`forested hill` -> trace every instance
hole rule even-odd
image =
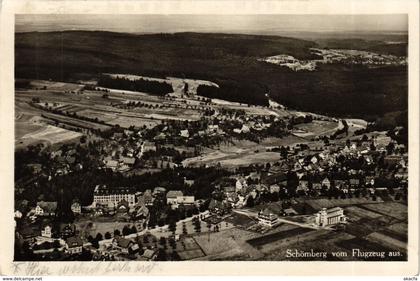
[[[258,58],[281,54],[288,54],[300,59],[310,59],[314,58],[308,49],[312,47],[319,47],[315,42],[284,37],[268,36],[202,33],[188,33],[137,35],[120,33],[88,31],[66,31],[68,32],[24,33],[17,33],[15,38],[16,52],[16,77],[60,80],[65,81],[96,76],[103,72],[116,73],[127,73],[154,76],[163,76],[167,75],[208,80],[221,84],[234,85],[241,85],[240,89],[220,98],[255,104],[266,104],[265,94],[269,91],[272,98],[281,103],[293,108],[332,115],[371,118],[390,112],[402,111],[407,108],[407,68],[403,66],[380,68],[369,68],[362,66],[324,65],[314,72],[295,72],[287,68],[258,61]]]

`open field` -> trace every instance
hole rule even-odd
[[[404,238],[389,232],[385,232],[381,231],[383,232],[376,232],[372,233],[366,237],[367,240],[389,246],[393,249],[405,250],[407,248],[407,244],[406,241],[402,241]]]
[[[51,91],[76,91],[81,90],[84,86],[79,84],[69,83],[58,82],[54,81],[38,80],[34,80],[30,82],[30,86],[34,88],[40,88],[47,87],[45,88]]]
[[[357,198],[335,199],[297,199],[297,201],[307,204],[312,208],[316,210],[320,210],[323,208],[330,208],[338,206],[341,207],[353,205],[367,204],[371,203],[373,205],[383,202],[380,198],[377,198],[377,201],[372,201],[372,199],[362,197],[364,198]]]
[[[28,138],[30,143],[31,140],[36,141],[45,141],[49,143],[50,144],[60,143],[65,141],[74,139],[79,137],[83,135],[82,134],[77,132],[70,131],[65,129],[49,125],[47,125],[47,126],[36,131],[31,133],[26,134],[21,137],[21,140],[25,142]]]
[[[295,126],[298,129],[293,131],[293,134],[296,136],[306,138],[313,138],[319,136],[328,135],[332,135],[337,129],[338,125],[336,122],[326,121],[313,120],[313,122],[300,124]]]
[[[401,220],[407,220],[408,216],[408,209],[406,205],[396,202],[388,202],[386,203],[377,205],[375,204],[371,204],[363,205],[363,208],[394,218]]]
[[[345,210],[346,216],[353,220],[357,220],[361,218],[366,217],[370,219],[374,219],[380,217],[381,215],[375,212],[370,211],[365,209],[360,208],[356,206],[348,206],[350,207],[345,207]]]
[[[247,252],[242,248],[248,249],[248,247],[243,245],[245,240],[250,239],[258,235],[257,234],[249,231],[238,229],[240,228],[233,228],[231,229],[210,234],[210,237],[208,234],[196,235],[193,238],[200,246],[208,257],[210,255],[220,254],[229,251],[233,249],[237,249],[241,252]]]
[[[280,154],[277,152],[270,152],[266,150],[275,146],[288,145],[306,142],[301,139],[293,136],[289,136],[284,138],[268,138],[264,140],[259,144],[249,141],[235,141],[234,144],[225,145],[221,145],[214,149],[206,149],[200,156],[187,159],[183,161],[184,166],[193,166],[205,164],[213,166],[219,163],[224,167],[243,166],[259,163],[275,162],[280,159]]]
[[[298,227],[288,230],[274,233],[248,240],[247,239],[247,243],[248,243],[254,247],[258,248],[267,244],[273,243],[274,242],[280,240],[286,239],[290,237],[294,237],[300,235],[314,231],[313,229],[307,228],[301,228]]]
[[[134,224],[139,231],[143,228],[139,225],[123,221],[119,221],[112,217],[110,218],[100,217],[102,218],[97,218],[93,219],[85,218],[77,219],[74,223],[82,235],[83,237],[87,238],[90,234],[92,237],[96,237],[97,233],[101,233],[104,238],[105,233],[108,232],[113,236],[114,230],[118,229],[121,234],[123,229],[125,225],[132,227]]]

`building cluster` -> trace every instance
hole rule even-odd
[[[311,48],[312,53],[322,58],[323,59],[304,60],[300,60],[293,57],[293,56],[284,54],[272,56],[258,60],[261,61],[286,67],[294,71],[315,71],[318,63],[324,64],[335,63],[350,64],[373,65],[407,65],[407,58],[392,55],[380,54],[366,51],[341,49],[325,49]]]

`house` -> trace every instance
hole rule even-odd
[[[72,224],[61,224],[60,227],[60,234],[61,238],[65,239],[76,235],[76,225]]]
[[[303,176],[299,181],[296,191],[300,191],[307,192],[309,188],[309,181],[307,176]]]
[[[278,216],[274,214],[269,210],[267,209],[263,209],[265,210],[261,210],[258,214],[258,222],[263,225],[270,227],[272,227],[278,224],[279,223]]]
[[[398,164],[401,161],[402,157],[398,155],[389,155],[385,157],[384,158],[384,163],[385,165],[389,165],[393,166]]]
[[[279,193],[280,191],[280,186],[276,184],[272,185],[270,185],[269,190],[270,193]]]
[[[223,187],[223,189],[225,194],[231,193],[235,193],[236,191],[236,187],[234,186],[227,186]]]
[[[235,187],[235,191],[238,192],[242,191],[242,190],[247,188],[247,182],[245,178],[239,178],[236,180]]]
[[[212,199],[210,202],[209,206],[209,210],[211,213],[215,213],[221,215],[222,215],[228,212],[230,208],[230,205],[226,202],[218,200]]]
[[[355,188],[359,187],[360,185],[360,179],[358,178],[350,178],[349,183],[350,183],[350,187]]]
[[[167,204],[177,204],[177,197],[179,196],[183,196],[183,195],[182,191],[178,190],[170,190],[172,191],[168,191],[167,196],[166,194]]]
[[[368,185],[374,186],[375,182],[375,177],[373,176],[366,176],[365,179],[365,184]]]
[[[124,199],[122,200],[117,204],[117,208],[116,211],[120,213],[128,213],[129,211],[129,207],[130,209],[129,203],[125,200]]]
[[[321,183],[323,187],[328,188],[326,189],[330,189],[331,185],[331,182],[327,177],[323,179]]]
[[[80,237],[73,236],[66,239],[66,249],[69,254],[78,254],[82,253],[83,249],[83,242]]]
[[[193,196],[177,196],[177,204],[180,205],[178,204],[189,205],[193,205],[195,202],[195,197]]]
[[[292,208],[286,208],[285,210],[284,208],[282,212],[283,216],[287,216],[298,215],[298,213]]]
[[[334,182],[335,187],[339,189],[341,189],[347,186],[347,184],[346,180],[342,179],[335,179]]]
[[[266,176],[262,178],[261,182],[268,185],[277,184],[280,186],[287,186],[287,176],[285,173],[281,172],[279,173],[278,173]]]
[[[39,229],[36,229],[32,227],[26,227],[24,228],[18,232],[22,238],[26,241],[30,242],[31,243],[36,241],[36,237],[40,235]]]
[[[18,219],[22,218],[23,215],[22,212],[21,212],[18,210],[17,209],[14,213],[14,218]]]
[[[44,226],[41,230],[41,236],[44,237],[51,238],[52,236],[52,229],[51,225],[48,224]]]
[[[74,213],[72,214],[78,215],[76,214],[81,214],[81,206],[79,202],[78,201],[74,201],[71,206],[71,211]]]
[[[156,149],[156,146],[154,142],[147,141],[144,141],[142,145],[142,152],[152,151],[156,151],[157,147]]]
[[[143,204],[143,206],[136,208],[134,212],[134,216],[137,220],[146,219],[149,217],[149,209],[145,206]]]
[[[180,132],[180,136],[186,138],[190,137],[189,136],[189,132],[186,128],[185,130],[181,130]]]
[[[104,160],[104,163],[106,167],[112,169],[114,172],[117,169],[119,164],[118,161],[114,160],[110,157],[106,157]]]
[[[160,194],[165,194],[166,192],[166,188],[162,187],[155,187],[153,191],[153,196],[156,196]]]
[[[36,207],[35,208],[35,215],[38,216],[55,216],[57,208],[57,202],[49,201],[42,201],[38,202]]]
[[[268,174],[271,175],[283,172],[284,170],[282,166],[278,165],[272,165],[268,171]],[[286,170],[287,172],[287,169]]]
[[[342,208],[338,207],[333,207],[335,208],[329,208],[331,209],[324,208],[314,215],[315,217],[315,225],[323,227],[328,226],[336,224],[345,222],[346,221],[346,217],[344,216],[344,212]]]
[[[319,178],[315,178],[312,182],[312,189],[315,190],[321,190],[322,188],[322,184],[320,179]]]
[[[146,249],[143,254],[142,256],[148,260],[154,260],[156,256],[157,252],[156,250]]]
[[[151,190],[149,189],[147,189],[143,194],[142,199],[143,197],[144,204],[147,206],[149,206],[153,204],[154,198]]]
[[[133,157],[122,157],[122,159],[121,159],[124,165],[130,166],[129,167],[134,165],[135,164],[135,160],[137,160]]]
[[[132,240],[121,237],[117,236],[119,237],[114,238],[112,242],[113,247],[118,249],[122,251],[120,252],[127,254],[132,253],[138,250],[139,248],[138,244],[134,243]]]

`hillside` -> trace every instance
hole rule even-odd
[[[153,76],[170,76],[194,78],[213,81],[218,84],[239,84],[244,88],[255,89],[255,91],[238,91],[234,94],[220,98],[252,104],[267,104],[265,93],[269,92],[273,99],[292,108],[327,114],[373,119],[388,112],[401,111],[407,109],[407,68],[403,66],[392,66],[384,68],[369,68],[361,66],[323,65],[315,72],[295,72],[286,68],[258,61],[257,58],[281,54],[288,54],[300,59],[313,59],[314,55],[309,52],[310,47],[320,47],[317,42],[283,37],[247,35],[188,33],[140,35],[104,32],[69,31],[67,32],[27,33],[16,33],[16,78],[26,78],[49,79],[64,81],[97,77],[101,72],[126,73]],[[375,41],[373,46],[381,46],[382,41]],[[369,44],[363,44],[364,49],[369,48]],[[384,49],[376,47],[375,51]],[[349,44],[353,47],[358,44]]]

